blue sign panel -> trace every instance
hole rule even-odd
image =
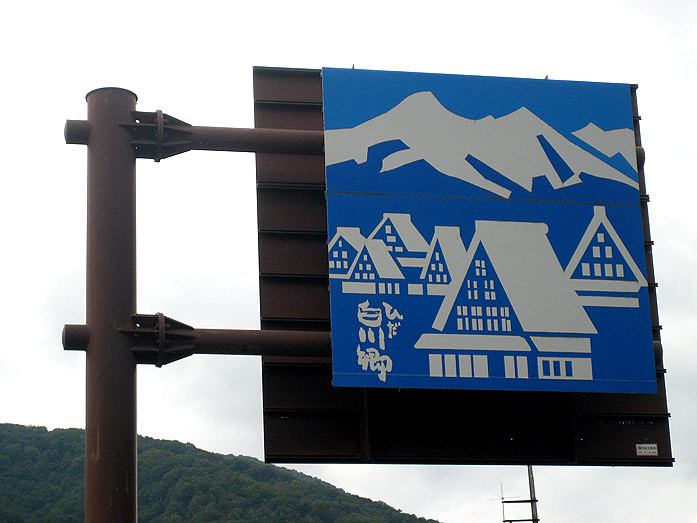
[[[323,69],[331,318],[334,382],[335,386],[655,393],[656,389],[630,85],[334,69]]]

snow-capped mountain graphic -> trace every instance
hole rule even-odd
[[[626,162],[630,164],[634,171],[637,171],[637,164],[636,149],[633,130],[628,128],[608,130],[606,131],[591,122],[587,126],[572,133],[575,136],[609,157],[613,157],[618,154],[622,156]]]
[[[482,163],[531,193],[535,177],[545,177],[554,190],[582,183],[581,173],[621,183],[638,190],[637,182],[598,156],[610,156],[620,153],[636,171],[636,161],[632,154],[634,143],[630,129],[604,131],[593,124],[575,132],[573,138],[584,141],[601,155],[596,156],[560,133],[524,106],[502,117],[489,116],[479,119],[469,119],[452,113],[441,104],[432,92],[425,91],[412,94],[385,113],[349,129],[325,130],[325,159],[328,166],[351,160],[360,164],[367,162],[368,148],[388,141],[401,140],[407,148],[393,153],[383,159],[381,173],[386,172],[423,159],[440,173],[459,179],[504,198],[510,198],[511,190],[491,179]]]

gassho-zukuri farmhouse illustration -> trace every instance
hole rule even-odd
[[[543,223],[476,221],[474,235],[466,246],[457,226],[438,226],[428,242],[412,223],[410,214],[385,213],[379,224],[365,237],[357,227],[338,227],[328,246],[330,278],[340,280],[342,293],[365,295],[371,303],[389,302],[390,295],[406,294],[425,299],[436,297],[442,301],[432,324],[432,331],[421,335],[414,347],[428,352],[430,377],[466,377],[489,378],[489,355],[493,350],[504,362],[506,378],[593,380],[591,335],[598,333],[583,307],[639,307],[637,292],[648,284],[606,215],[605,207],[596,206],[590,223],[567,267],[561,266],[547,238],[548,226]],[[511,248],[517,255],[510,256]]]

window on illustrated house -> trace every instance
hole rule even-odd
[[[599,243],[604,243],[605,238],[604,233],[597,233],[597,234],[596,238]]]

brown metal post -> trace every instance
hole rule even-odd
[[[102,88],[87,94],[89,135],[88,141],[87,256],[87,325],[89,336],[86,360],[86,405],[85,522],[90,523],[135,523],[137,519],[136,361],[132,355],[129,338],[116,330],[129,324],[136,309],[135,196],[135,157],[129,133],[118,124],[132,122],[137,98],[131,91],[115,88]]]

